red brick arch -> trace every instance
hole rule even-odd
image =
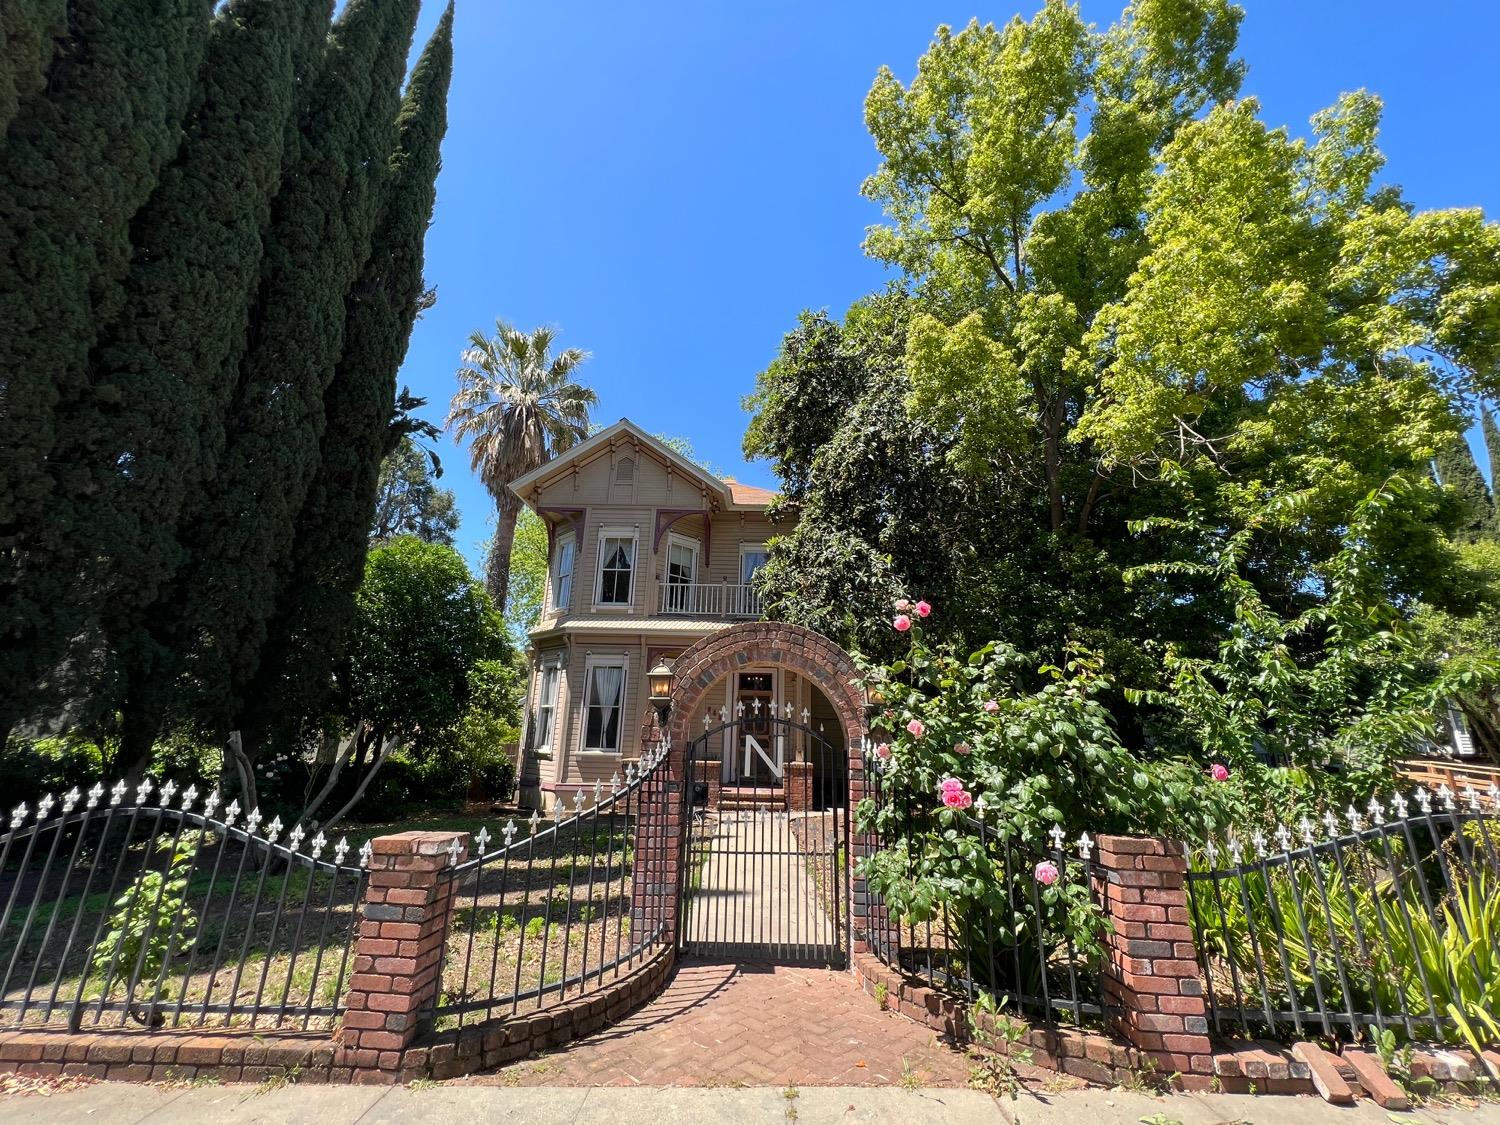
[[[830,639],[802,626],[771,622],[748,622],[724,628],[698,641],[675,660],[670,731],[675,766],[681,768],[677,760],[692,740],[691,720],[707,691],[732,671],[754,664],[769,664],[790,669],[808,678],[822,691],[838,717],[852,765],[856,768],[864,731],[864,693],[854,682],[858,670],[849,654]]]

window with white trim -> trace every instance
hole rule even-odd
[[[626,657],[621,656],[604,658],[588,657],[585,674],[583,739],[582,750],[587,751],[620,753],[623,728],[627,667]]]
[[[699,549],[697,541],[674,534],[669,537],[666,561],[665,586],[662,609],[667,612],[696,612],[692,586],[697,580]]]
[[[557,662],[540,665],[537,675],[536,703],[531,726],[530,749],[542,754],[550,754],[552,748],[561,675],[561,665]]]
[[[574,564],[576,552],[576,537],[570,533],[558,539],[554,554],[551,590],[551,606],[554,610],[565,612],[570,608]]]
[[[632,602],[633,575],[635,567],[637,540],[634,532],[606,532],[600,538],[598,582],[596,604],[611,606],[629,606]]]
[[[751,584],[757,571],[767,563],[769,558],[769,551],[763,544],[742,546],[740,550],[740,583],[747,585]]]

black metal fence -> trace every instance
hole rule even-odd
[[[969,883],[963,890],[949,886],[933,895],[934,905],[920,917],[893,910],[873,887],[868,890],[868,935],[872,948],[884,963],[936,989],[972,1003],[980,999],[1046,1024],[1095,1025],[1105,1017],[1101,975],[1105,926],[1102,873],[1093,859],[1093,842],[1086,833],[1069,846],[1061,828],[1053,828],[1045,845],[1035,846],[1009,837],[988,818],[982,797],[967,811],[939,818],[937,798],[914,794],[888,783],[882,759],[867,757],[864,765],[873,804],[887,813],[880,848],[906,866],[907,879],[933,884]],[[946,863],[931,863],[939,852],[952,858]],[[954,829],[960,834],[956,841],[943,838]]]
[[[432,1014],[438,1031],[541,1009],[589,995],[650,960],[671,935],[667,924],[674,907],[674,887],[668,878],[679,847],[673,800],[667,798],[666,746],[658,746],[620,777],[575,791],[571,809],[559,798],[548,818],[535,814],[526,822],[509,821],[494,837],[484,828],[474,838],[474,857],[451,869],[453,903],[440,988]]]
[[[172,1026],[329,1027],[340,1013],[365,873],[361,866],[344,864],[349,845],[341,839],[332,849],[332,863],[323,858],[329,842],[296,826],[286,834],[279,818],[264,824],[258,810],[243,816],[236,801],[223,808],[216,791],[198,805],[198,791],[147,781],[132,789],[120,782],[106,793],[102,785],[14,809],[0,846],[0,1027],[64,1024],[73,1029],[114,1025]]]
[[[1336,815],[1206,844],[1193,855],[1189,876],[1190,910],[1215,1032],[1271,1037],[1319,1035],[1347,1040],[1386,1030],[1405,1040],[1444,1040],[1475,1045],[1500,1042],[1500,803],[1500,792],[1455,794],[1443,786],[1435,794],[1424,788]]]

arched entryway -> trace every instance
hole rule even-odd
[[[852,802],[861,795],[864,705],[853,659],[830,639],[798,626],[758,621],[729,627],[700,641],[676,660],[669,727],[673,774],[683,780],[679,945],[686,954],[726,959],[841,965],[847,963],[857,899],[849,878]]]

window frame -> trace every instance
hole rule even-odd
[[[741,543],[739,550],[739,566],[738,581],[739,585],[751,585],[753,581],[753,574],[747,577],[745,573],[745,559],[747,554],[757,554],[765,556],[765,561],[762,566],[769,562],[769,548],[765,543],[751,544]]]
[[[553,551],[553,556],[549,570],[548,592],[549,610],[565,613],[570,609],[573,598],[574,577],[578,560],[577,537],[574,532],[568,531],[557,538]],[[560,564],[565,549],[569,549],[571,553],[567,573],[563,572]],[[567,597],[559,596],[559,588],[565,580],[567,585]]]
[[[539,663],[535,670],[533,702],[530,719],[531,727],[527,739],[527,749],[539,757],[550,758],[554,752],[558,728],[557,717],[560,707],[564,670],[564,661],[561,656],[550,658]],[[546,741],[539,741],[538,730],[543,710],[550,712]],[[550,703],[543,703],[547,698],[547,685],[550,677],[551,681]]]
[[[584,680],[581,701],[579,739],[579,753],[621,756],[626,734],[625,730],[629,680],[629,655],[624,653],[600,655],[589,654],[585,659]],[[617,703],[618,717],[616,730],[617,744],[615,748],[589,746],[589,720],[595,681],[594,672],[601,668],[618,668],[620,672],[619,698]],[[607,725],[601,721],[601,730]]]
[[[637,588],[636,578],[640,570],[639,547],[639,533],[637,528],[606,528],[599,531],[595,571],[594,605],[595,609],[606,609],[628,612],[633,612]],[[609,540],[628,540],[631,545],[631,562],[629,574],[628,598],[625,602],[604,601],[605,545]]]
[[[669,584],[695,585],[700,583],[700,574],[702,550],[700,541],[692,537],[673,532],[668,535],[667,551],[665,555],[663,567],[663,581]],[[671,553],[673,547],[683,547],[690,551],[692,556],[692,574],[686,583],[673,583],[671,576]]]

